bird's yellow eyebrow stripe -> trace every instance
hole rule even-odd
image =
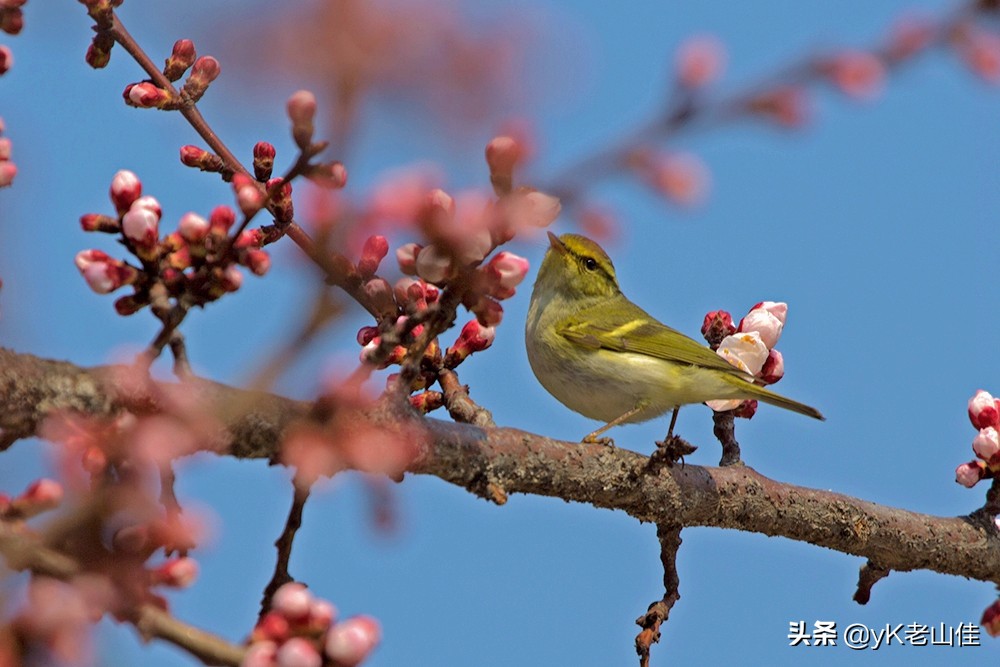
[[[630,322],[628,322],[608,332],[608,335],[614,337],[623,336],[641,327],[645,324],[642,320],[637,319]]]

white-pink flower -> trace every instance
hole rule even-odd
[[[132,207],[125,214],[122,219],[122,228],[124,235],[139,246],[148,247],[154,246],[158,239],[158,229],[159,215],[153,210],[133,203]]]
[[[193,212],[188,212],[182,216],[178,224],[178,230],[182,238],[192,243],[199,243],[207,237],[210,229],[210,224],[205,218]]]
[[[758,332],[767,349],[773,348],[780,337],[787,315],[787,303],[766,301],[755,305],[741,321],[738,327],[739,332]]]
[[[994,427],[990,426],[980,430],[976,437],[974,438],[972,446],[974,451],[978,457],[989,463],[1000,454],[1000,435]]]
[[[984,477],[984,464],[978,461],[972,461],[959,465],[956,469],[956,482],[967,488],[971,488],[977,484]]]
[[[434,245],[428,245],[421,250],[417,256],[416,263],[416,270],[419,277],[430,283],[438,284],[444,282],[453,275],[454,269],[451,257]]]
[[[758,331],[745,331],[728,336],[722,340],[716,352],[734,366],[751,375],[758,375],[768,357],[769,351]]]
[[[135,173],[128,170],[120,170],[113,176],[109,192],[111,199],[119,213],[129,210],[133,203],[141,196],[142,190],[142,185],[140,180]]]
[[[498,279],[500,286],[506,289],[513,289],[522,282],[526,275],[530,266],[528,260],[524,258],[507,251],[502,251],[492,258],[488,265],[489,269],[494,272]]]
[[[369,616],[356,616],[337,624],[331,628],[327,635],[324,648],[327,656],[343,667],[353,667],[365,660],[381,639],[381,629],[377,620]]]
[[[396,251],[396,258],[401,271],[407,275],[416,275],[416,259],[423,246],[416,243],[408,243],[399,247]]]
[[[992,426],[996,428],[1000,428],[1000,402],[989,393],[983,390],[978,390],[974,396],[969,400],[968,407],[968,413],[970,420],[975,428],[980,429]]]

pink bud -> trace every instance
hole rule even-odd
[[[960,32],[961,39],[957,46],[959,54],[973,72],[989,83],[1000,83],[1000,37],[994,33],[976,28],[971,28]]]
[[[367,238],[363,246],[361,256],[357,266],[358,271],[363,278],[370,278],[376,272],[381,261],[387,255],[389,247],[387,239],[383,236],[379,235],[374,235]]]
[[[935,35],[936,27],[933,22],[918,16],[905,16],[895,23],[891,29],[886,50],[887,57],[892,61],[898,61],[911,57],[929,46]]]
[[[182,557],[167,561],[150,573],[150,577],[152,585],[162,585],[174,588],[186,588],[193,584],[199,573],[198,563],[193,558]]]
[[[17,173],[17,168],[14,162],[5,161],[0,163],[0,187],[6,187],[11,186]]]
[[[783,376],[784,372],[783,355],[775,349],[771,349],[765,362],[759,374],[759,378],[766,384],[773,384],[779,381]]]
[[[702,160],[693,154],[683,153],[673,153],[663,156],[657,156],[640,164],[640,174],[652,188],[673,202],[685,206],[693,206],[705,199],[709,186],[709,172]]]
[[[241,262],[250,269],[251,272],[258,276],[263,276],[268,272],[271,265],[269,253],[263,250],[257,249],[249,249],[242,257]]]
[[[80,219],[80,224],[83,231],[92,232],[98,232],[115,233],[119,232],[121,228],[118,220],[109,216],[98,214],[91,213],[82,215]]]
[[[327,657],[344,667],[353,667],[364,661],[381,640],[381,629],[377,620],[368,616],[356,616],[337,624],[327,633],[324,650]]]
[[[310,607],[314,598],[303,584],[296,582],[290,582],[283,585],[275,591],[270,608],[291,621],[301,621],[308,618]]]
[[[13,66],[14,60],[12,51],[5,45],[0,45],[0,75],[4,74]]]
[[[838,88],[844,93],[855,98],[872,98],[881,92],[885,76],[885,67],[881,59],[869,52],[861,51],[846,51],[833,57],[826,65],[827,74]]]
[[[451,257],[434,245],[430,245],[423,248],[417,257],[416,264],[417,275],[430,283],[439,284],[445,282],[454,275],[454,268]]]
[[[220,157],[195,145],[185,145],[180,150],[180,161],[186,166],[197,168],[203,171],[216,172],[220,172],[225,165]]]
[[[789,128],[800,127],[808,121],[810,115],[808,97],[804,89],[799,86],[783,86],[763,92],[748,100],[746,109],[750,112],[764,116],[784,127]]]
[[[707,85],[718,78],[724,66],[726,57],[725,48],[719,40],[712,36],[699,36],[688,39],[679,47],[676,58],[676,64],[677,78],[680,84],[688,88],[697,88]]]
[[[286,105],[287,113],[292,123],[292,135],[297,145],[301,148],[307,147],[311,142],[314,129],[313,122],[317,107],[316,97],[309,90],[298,90],[289,97]]]
[[[323,661],[317,649],[307,640],[301,637],[293,637],[278,647],[276,658],[277,667],[321,667]]]
[[[988,464],[990,464],[996,461],[1000,462],[1000,435],[994,427],[991,426],[981,429],[973,441],[972,446],[976,455]]]
[[[401,271],[407,275],[416,275],[416,260],[418,255],[422,248],[422,246],[416,243],[409,243],[401,246],[396,250],[396,258]]]
[[[498,277],[500,286],[512,290],[523,281],[528,271],[530,265],[527,259],[506,251],[502,251],[492,258],[487,267]]]
[[[967,488],[971,488],[985,477],[985,463],[981,461],[973,461],[959,465],[956,469],[956,482]]]
[[[701,332],[707,339],[710,331],[718,331],[718,340],[736,332],[736,328],[733,322],[732,317],[727,311],[721,310],[708,312],[704,318]]]
[[[178,224],[178,230],[182,238],[191,243],[199,243],[206,238],[210,229],[209,222],[201,216],[192,212],[188,212],[182,216]]]
[[[495,339],[496,332],[494,327],[483,326],[479,321],[474,319],[465,324],[456,342],[446,351],[445,366],[453,369],[471,354],[489,348]]]
[[[522,148],[514,138],[507,136],[500,136],[492,139],[487,145],[485,152],[486,160],[489,167],[491,182],[497,195],[501,196],[511,192],[513,185],[513,170],[523,158],[524,152]]]
[[[338,161],[315,165],[305,174],[313,183],[327,189],[340,189],[346,186],[348,176],[347,171],[343,164]]]
[[[259,181],[266,181],[271,178],[274,160],[276,153],[275,147],[270,143],[261,141],[256,143],[253,149],[253,164],[255,176]]]
[[[153,212],[158,220],[162,217],[162,210],[158,200],[151,196],[146,195],[140,197],[133,202],[130,209],[136,208],[145,209]]]
[[[288,638],[291,631],[289,622],[285,617],[278,613],[273,611],[268,611],[257,623],[250,637],[255,643],[262,640],[269,640],[277,642],[281,642]]]
[[[167,79],[171,81],[175,81],[179,79],[187,69],[191,67],[195,60],[196,56],[196,52],[195,47],[192,41],[188,39],[182,39],[176,41],[173,47],[171,55],[166,61],[163,71]]]
[[[556,220],[561,211],[561,204],[558,198],[538,191],[530,191],[519,194],[515,193],[507,204],[509,217],[515,227],[526,226],[541,228],[546,227]]]
[[[309,613],[309,627],[316,630],[324,630],[328,628],[336,618],[337,614],[337,608],[326,600],[316,599],[311,602]]]
[[[114,259],[99,250],[85,250],[78,253],[75,258],[75,264],[92,290],[100,294],[108,293],[115,290],[124,285],[134,282],[139,273],[132,267],[119,260]]]
[[[262,246],[265,238],[262,229],[247,229],[242,231],[237,237],[234,243],[234,247],[238,249],[258,248]]]
[[[228,206],[221,205],[214,208],[210,214],[209,220],[212,231],[222,235],[226,235],[235,222],[235,212]]]
[[[218,77],[221,71],[221,67],[218,61],[214,58],[210,56],[204,56],[197,59],[191,68],[191,72],[183,87],[183,91],[190,100],[196,102],[204,95],[210,83]]]
[[[9,138],[4,137],[0,137],[0,161],[5,161],[10,160],[12,153],[12,143]]]
[[[261,190],[254,180],[242,173],[238,173],[234,175],[232,183],[237,199],[237,203],[242,213],[248,216],[257,212],[263,207],[266,195]]]
[[[64,494],[62,485],[52,479],[42,478],[34,482],[18,497],[11,502],[12,507],[16,508],[23,516],[32,516],[57,507],[62,501]]]
[[[501,304],[489,297],[483,296],[471,309],[476,316],[479,323],[485,327],[495,327],[501,323],[503,316],[503,308]]]
[[[230,265],[225,268],[222,274],[221,285],[226,292],[235,292],[242,286],[243,276],[242,274],[235,265]]]
[[[994,602],[985,610],[981,619],[980,623],[991,637],[996,637],[1000,636],[1000,599]]]
[[[152,209],[133,205],[122,218],[122,229],[125,236],[141,247],[149,248],[155,245],[158,239],[158,225],[159,217]]]
[[[738,328],[740,332],[758,332],[762,341],[769,351],[774,346],[780,337],[787,314],[787,303],[763,302],[756,305],[741,321]]]
[[[357,339],[359,345],[365,346],[377,336],[379,331],[377,326],[363,326],[358,330]]]
[[[155,108],[163,106],[170,100],[169,95],[166,90],[160,88],[149,82],[141,82],[127,87],[125,91],[126,100],[130,105],[142,108]]]
[[[275,667],[277,658],[277,646],[276,642],[264,640],[251,643],[244,655],[239,667]]]
[[[1000,402],[987,392],[983,390],[978,390],[974,396],[969,400],[968,407],[968,414],[973,426],[978,429],[983,429],[987,427],[1000,428]]]
[[[117,212],[121,214],[129,210],[130,206],[142,195],[142,184],[139,178],[133,172],[126,170],[120,170],[114,176],[111,183],[109,194]]]

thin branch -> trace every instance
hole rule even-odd
[[[867,604],[870,599],[872,587],[879,581],[890,574],[890,570],[875,564],[873,561],[869,560],[860,570],[859,575],[859,580],[856,591],[853,597],[854,601],[861,605]]]
[[[635,621],[642,629],[635,639],[635,647],[640,659],[640,667],[649,667],[650,651],[652,644],[659,642],[661,636],[660,627],[668,618],[674,604],[680,599],[679,588],[679,577],[676,565],[677,554],[682,543],[680,525],[661,523],[657,525],[657,535],[660,545],[663,571],[664,595],[661,599],[651,604],[645,614]]]
[[[275,543],[277,554],[274,572],[263,593],[259,618],[263,617],[271,607],[272,600],[276,591],[283,585],[294,580],[289,573],[288,568],[295,536],[301,526],[303,509],[310,493],[309,487],[293,483],[293,501],[283,531]]]
[[[491,412],[475,403],[469,395],[467,386],[461,384],[456,373],[452,370],[444,369],[439,373],[438,380],[443,391],[445,404],[451,417],[457,421],[483,427],[495,427]]]

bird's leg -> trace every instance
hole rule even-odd
[[[683,457],[694,452],[697,448],[676,435],[672,434],[678,416],[679,406],[676,406],[673,411],[667,435],[664,440],[656,443],[657,449],[651,454],[648,469],[652,472],[656,472],[662,466],[672,467],[674,463],[679,461],[683,462]]]
[[[623,423],[638,413],[645,405],[640,404],[584,437],[582,443],[596,443],[614,446],[614,441],[608,437],[598,437],[611,428]]]
[[[679,411],[679,406],[675,406],[673,410],[667,434],[664,441],[669,441],[673,436],[673,430],[675,426],[677,419]]]

